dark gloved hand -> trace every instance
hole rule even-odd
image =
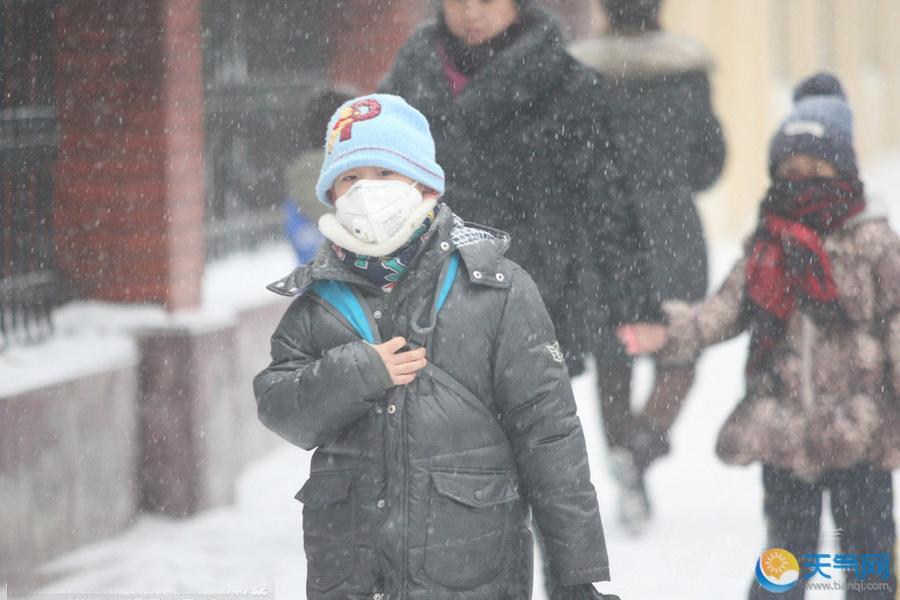
[[[602,594],[596,590],[593,584],[580,584],[572,586],[556,586],[552,593],[551,600],[620,600],[618,596]]]

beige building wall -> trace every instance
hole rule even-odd
[[[768,183],[767,152],[770,136],[790,108],[792,87],[804,77],[822,69],[832,70],[841,78],[855,115],[855,142],[862,164],[900,146],[900,4],[896,0],[666,0],[662,19],[668,29],[696,37],[708,46],[718,65],[713,77],[714,101],[725,130],[729,153],[723,180],[699,203],[713,239],[732,238],[746,233],[752,228],[758,203]]]

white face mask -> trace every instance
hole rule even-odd
[[[382,244],[393,238],[404,225],[416,208],[422,204],[423,197],[414,184],[393,180],[359,180],[335,202],[337,221],[356,239],[369,244]]]

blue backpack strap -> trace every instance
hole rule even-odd
[[[327,280],[318,280],[310,287],[318,296],[333,308],[352,326],[362,339],[370,343],[375,343],[375,338],[364,310],[359,300],[349,285],[341,281]],[[434,317],[442,307],[451,290],[458,271],[460,260],[458,253],[454,253],[451,257],[444,276],[440,284],[440,288],[435,298],[434,309]]]
[[[312,289],[317,295],[337,310],[357,332],[362,339],[370,343],[375,343],[375,339],[364,310],[358,299],[348,284],[340,281],[326,280],[319,280],[313,284]]]
[[[460,264],[460,258],[459,254],[455,252],[451,257],[445,278],[443,280],[441,289],[436,301],[435,308],[435,313],[439,312],[451,290]]]

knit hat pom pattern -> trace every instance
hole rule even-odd
[[[819,96],[837,96],[846,100],[846,95],[840,82],[835,76],[829,73],[822,72],[816,74],[801,82],[796,88],[793,95],[793,102],[796,103],[806,97]]]
[[[639,27],[645,29],[656,29],[658,25],[661,0],[601,0],[610,24],[616,29],[624,27]]]
[[[853,145],[853,123],[852,114],[842,85],[837,77],[830,73],[820,72],[800,82],[794,90],[792,111],[782,123],[772,140],[770,147],[770,174],[774,177],[779,165],[790,156],[803,154],[824,160],[834,166],[840,176],[851,178],[858,176],[857,158]]]

